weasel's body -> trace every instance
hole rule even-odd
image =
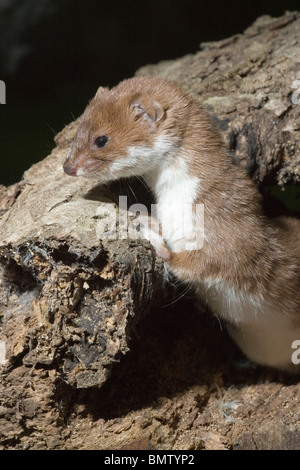
[[[218,131],[196,100],[173,83],[161,78],[134,78],[122,82],[111,90],[100,88],[84,112],[75,138],[64,166],[66,173],[79,176],[98,176],[100,183],[134,175],[142,175],[154,193],[158,209],[158,218],[163,234],[168,233],[167,246],[157,230],[150,237],[157,250],[167,261],[172,271],[181,279],[193,284],[197,293],[215,313],[227,320],[232,336],[245,354],[257,363],[291,371],[300,368],[292,362],[292,342],[300,339],[300,220],[284,218],[269,221],[262,213],[260,195],[255,185],[243,169],[233,164]],[[204,234],[202,220],[196,210],[197,204],[204,204]],[[181,213],[185,211],[183,232]]]

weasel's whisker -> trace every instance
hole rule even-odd
[[[53,132],[54,135],[58,134],[57,133],[50,125],[49,123],[45,122],[45,123],[49,129]]]
[[[161,306],[163,307],[161,308],[165,308],[170,306],[176,303],[177,302],[182,298],[186,296],[187,292],[189,292],[191,288],[192,287],[188,285],[184,290],[179,296],[169,303]]]
[[[137,175],[130,169],[129,170],[135,178],[139,180],[143,186],[147,189],[147,192],[150,192],[150,189],[144,180],[141,176]]]

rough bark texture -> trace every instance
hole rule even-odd
[[[195,93],[214,117],[227,142],[234,159],[244,164],[257,182],[263,182],[267,177],[276,178],[280,184],[290,181],[300,182],[300,108],[299,104],[300,82],[299,13],[290,12],[278,19],[266,16],[261,17],[241,35],[237,35],[217,42],[201,43],[199,52],[194,55],[189,55],[175,61],[147,66],[138,71],[138,75],[161,75],[179,82],[185,88]]]
[[[4,363],[3,345],[6,349],[6,362],[1,365],[0,390],[0,447],[8,449],[300,449],[300,412],[297,399],[300,389],[297,379],[285,378],[248,363],[229,339],[218,321],[194,305],[192,292],[185,292],[185,287],[167,281],[163,264],[156,258],[150,245],[137,240],[99,238],[113,222],[115,213],[124,215],[124,210],[118,207],[118,194],[124,194],[125,188],[117,184],[110,188],[98,187],[95,181],[68,177],[62,173],[62,163],[76,128],[76,121],[65,128],[56,138],[57,146],[50,156],[27,171],[21,182],[9,188],[0,187],[0,341],[0,359]],[[216,43],[202,44],[197,54],[141,69],[139,75],[162,75],[174,80],[200,97],[219,125],[235,160],[246,166],[258,183],[277,180],[280,184],[299,181],[300,156],[299,145],[300,105],[297,104],[300,74],[300,14],[287,12],[281,19],[262,17],[242,34]]]

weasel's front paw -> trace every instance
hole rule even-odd
[[[162,236],[161,232],[161,228],[159,222],[155,218],[144,215],[139,215],[140,229],[142,238],[149,240],[152,245],[155,249],[157,254],[163,259],[168,262],[171,256],[171,252],[167,246]]]

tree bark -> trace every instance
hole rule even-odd
[[[112,228],[119,230],[128,212],[118,204],[118,196],[125,193],[122,186],[101,187],[93,180],[71,178],[63,174],[62,164],[77,127],[75,120],[56,137],[56,147],[47,158],[29,169],[20,182],[8,188],[0,187],[0,363],[0,444],[1,448],[60,449],[116,449],[253,449],[300,448],[299,410],[294,398],[299,392],[299,385],[252,365],[242,367],[242,357],[218,323],[196,309],[190,294],[173,303],[184,291],[167,279],[164,266],[147,242],[112,236]],[[261,17],[242,34],[220,41],[201,44],[199,52],[177,60],[144,67],[136,75],[161,75],[176,81],[199,98],[218,124],[235,162],[245,166],[259,185],[297,183],[300,179],[300,103],[300,14],[288,12],[280,18]],[[149,196],[144,192],[139,201],[150,203]],[[144,190],[134,183],[134,193]]]
[[[299,104],[300,94],[300,77],[299,12],[287,12],[283,17],[275,18],[266,15],[257,19],[245,32],[220,41],[200,44],[200,51],[194,55],[188,55],[178,60],[142,67],[136,75],[161,75],[176,81],[182,86],[196,95],[214,118],[224,136],[235,161],[244,165],[253,176],[256,181],[260,183],[270,178],[282,185],[287,182],[300,182],[300,108]]]

